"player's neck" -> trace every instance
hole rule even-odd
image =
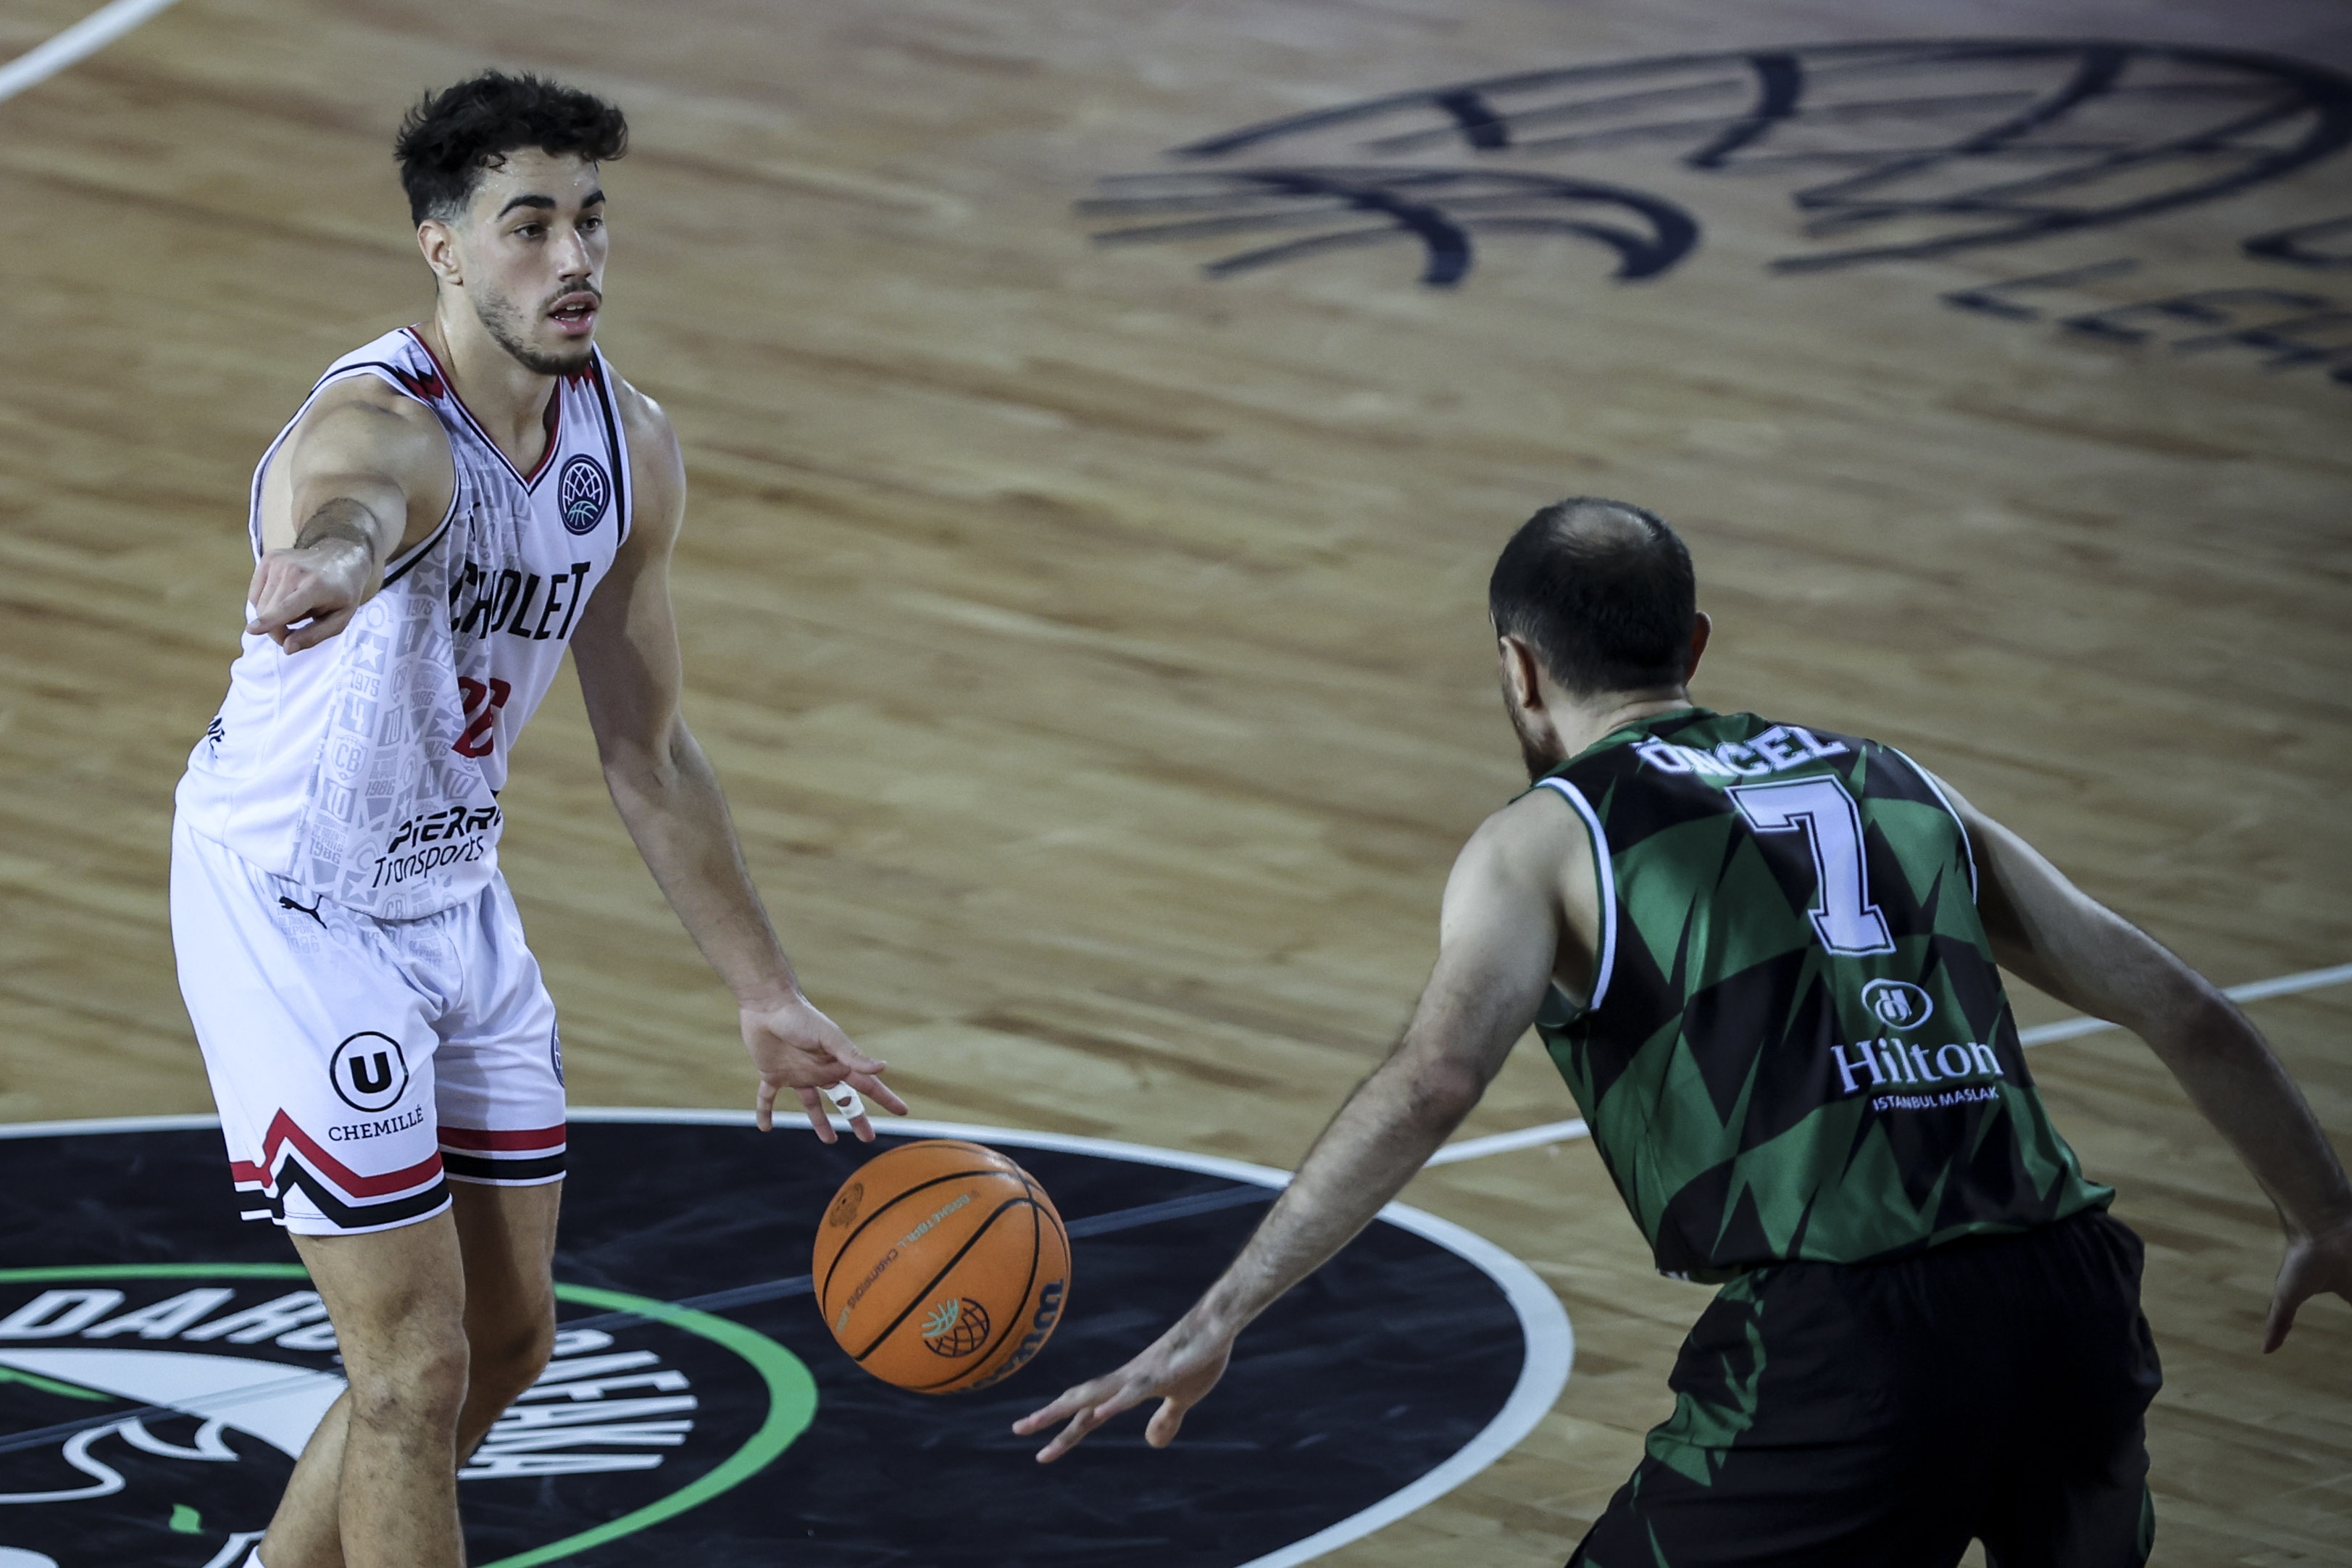
[[[1623,726],[1652,717],[1694,707],[1686,689],[1678,688],[1669,691],[1604,694],[1588,701],[1563,704],[1555,721],[1567,756],[1574,756]]]
[[[455,392],[473,418],[519,468],[529,469],[542,452],[546,442],[547,408],[558,378],[528,369],[482,327],[469,309],[449,310],[450,294],[445,289],[433,315],[418,329],[452,384]]]

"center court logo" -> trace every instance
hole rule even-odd
[[[1351,1242],[1342,1288],[1309,1281],[1295,1314],[1272,1313],[1255,1329],[1222,1418],[1251,1430],[1344,1430],[1350,1440],[1284,1449],[1285,1496],[1263,1503],[1264,1447],[1196,1443],[1178,1473],[1139,1444],[1098,1448],[1083,1488],[1037,1481],[1025,1447],[1003,1439],[1012,1409],[1133,1354],[1133,1310],[1067,1315],[1062,1291],[987,1334],[1028,1360],[1005,1394],[940,1401],[904,1393],[866,1375],[835,1344],[804,1270],[833,1202],[873,1151],[760,1134],[745,1115],[574,1111],[553,1363],[470,1459],[457,1490],[476,1568],[565,1568],[628,1561],[748,1568],[754,1563],[919,1562],[926,1568],[1001,1568],[1024,1542],[1065,1542],[1065,1559],[1140,1568],[1234,1568],[1337,1530],[1349,1540],[1417,1506],[1429,1488],[1507,1453],[1550,1405],[1569,1365],[1570,1331],[1541,1279],[1486,1245],[1408,1209],[1386,1215]],[[310,1286],[272,1230],[240,1224],[223,1199],[222,1136],[216,1126],[105,1124],[69,1133],[0,1128],[0,1228],[19,1240],[0,1274],[0,1496],[43,1500],[0,1504],[0,1542],[68,1567],[238,1568],[268,1519],[300,1448],[342,1384],[332,1331]],[[1162,1151],[991,1129],[1072,1212],[1081,1272],[1129,1308],[1197,1289],[1198,1267],[1239,1248],[1278,1189],[1278,1173]],[[969,1320],[961,1292],[933,1286],[919,1292],[908,1328],[938,1322],[944,1349]],[[1348,1366],[1376,1365],[1382,1422],[1360,1422],[1362,1385]],[[979,1131],[937,1123],[888,1127],[877,1143]],[[1100,1508],[1102,1495],[1158,1498],[1147,1515]],[[144,1262],[93,1256],[135,1234]],[[1434,1310],[1455,1331],[1433,1342],[1411,1332]],[[826,1441],[803,1441],[822,1397]]]
[[[591,533],[604,516],[611,500],[611,485],[603,468],[593,458],[582,453],[567,460],[559,478],[558,498],[564,528],[575,536]]]
[[[1171,167],[1112,176],[1080,208],[1100,245],[1204,247],[1202,268],[1213,279],[1392,246],[1420,248],[1423,286],[1453,288],[1469,275],[1481,248],[1556,239],[1612,252],[1620,280],[1660,278],[1698,250],[1699,221],[1675,200],[1622,177],[1726,178],[1782,182],[1798,222],[1770,271],[1788,275],[1930,258],[2114,226],[2231,195],[2333,155],[2343,147],[2352,81],[2325,66],[2234,50],[2123,40],[1918,39],[1690,53],[1558,66],[1395,90],[1244,126],[1171,149]]]
[[[157,1568],[215,1568],[238,1563],[262,1531],[302,1446],[344,1387],[331,1325],[299,1265],[184,1264],[0,1269],[0,1522],[10,1545],[61,1563],[133,1561]],[[635,1296],[560,1284],[556,1294],[576,1315],[561,1330],[547,1372],[507,1410],[459,1474],[464,1507],[532,1521],[476,1559],[490,1568],[561,1561],[682,1512],[768,1464],[811,1423],[815,1385],[797,1358],[765,1336],[729,1321]],[[604,1502],[592,1518],[553,1517],[541,1503],[544,1488],[561,1480]]]
[[[370,1031],[353,1034],[338,1046],[330,1066],[331,1079],[335,1092],[347,1105],[369,1115],[387,1110],[401,1100],[411,1079],[399,1042],[381,1033]]]
[[[1862,991],[1863,1003],[1884,1026],[1898,1032],[1908,1032],[1926,1023],[1935,1011],[1932,999],[1922,987],[1904,981],[1879,979],[1867,983]]]

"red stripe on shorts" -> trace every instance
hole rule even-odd
[[[349,1168],[319,1145],[281,1110],[275,1116],[264,1138],[263,1163],[258,1165],[231,1160],[233,1180],[272,1187],[276,1184],[270,1173],[283,1147],[290,1143],[317,1172],[352,1196],[360,1198],[387,1196],[440,1178],[443,1173],[438,1152],[410,1167],[376,1176],[363,1176]]]
[[[535,1130],[488,1131],[443,1126],[438,1129],[438,1140],[443,1146],[454,1149],[499,1152],[548,1150],[565,1146],[569,1124],[558,1124],[551,1127]]]

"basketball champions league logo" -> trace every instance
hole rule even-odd
[[[1607,252],[1619,280],[1655,279],[1682,263],[1699,244],[1699,219],[1667,197],[1587,173],[1603,156],[1618,170],[1659,157],[1701,174],[1790,185],[1802,244],[1767,264],[1774,273],[1811,273],[1982,249],[2116,225],[2229,195],[2329,157],[2352,142],[2352,78],[2307,63],[2240,51],[2110,41],[1927,40],[1702,53],[1522,73],[1393,94],[1249,126],[1172,150],[1182,170],[1112,176],[1079,209],[1104,246],[1168,245],[1204,253],[1203,271],[1218,278],[1369,248],[1418,247],[1423,285],[1451,288],[1468,277],[1483,245],[1567,237]]]
[[[610,505],[612,487],[603,468],[592,457],[579,453],[565,462],[559,478],[558,498],[563,526],[572,535],[584,535],[593,531]]]

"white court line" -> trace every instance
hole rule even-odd
[[[177,0],[113,0],[104,6],[0,68],[0,102],[7,100],[98,51],[174,4]]]
[[[1580,1118],[1454,1142],[1440,1148],[1425,1163],[1437,1166],[1582,1138],[1590,1134],[1588,1124]],[[2352,982],[2352,963],[2284,975],[2226,989],[2224,994],[2238,1002],[2245,1002],[2299,993]],[[2120,1027],[2104,1019],[2081,1017],[2021,1031],[2020,1043],[2029,1047]]]

